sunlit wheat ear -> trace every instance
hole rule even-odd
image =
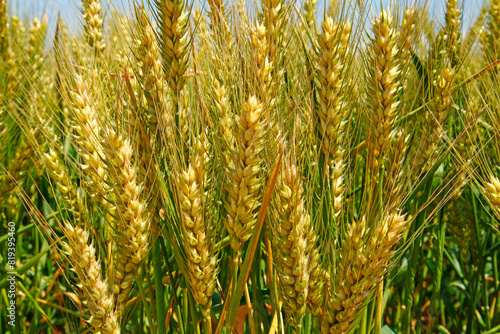
[[[276,217],[271,226],[272,238],[276,256],[277,269],[280,280],[280,287],[284,302],[284,308],[288,321],[293,331],[298,331],[301,326],[301,320],[305,313],[306,309],[311,270],[316,264],[311,265],[311,251],[315,246],[314,232],[311,223],[311,218],[306,209],[303,197],[303,189],[300,175],[296,166],[287,161],[284,167],[276,189]]]
[[[123,139],[121,135],[111,128],[100,131],[103,144],[103,152],[106,172],[109,176],[113,197],[109,200],[115,204],[115,222],[116,260],[112,281],[113,290],[119,303],[124,303],[129,296],[136,274],[136,269],[147,255],[149,240],[149,213],[144,211],[145,205],[141,200],[141,187],[136,177],[137,171],[131,160],[132,151],[129,141]]]
[[[148,108],[145,117],[146,125],[153,136],[156,132],[158,117],[160,117],[166,132],[172,132],[173,120],[172,107],[168,104],[167,95],[168,85],[162,67],[162,60],[159,47],[154,30],[149,21],[146,11],[139,6],[136,10],[138,28],[136,32],[137,34],[137,60],[141,65],[141,78],[143,91],[147,100]]]
[[[109,289],[108,283],[103,277],[100,264],[94,247],[91,242],[89,234],[86,230],[79,226],[74,226],[66,223],[64,232],[67,238],[63,245],[70,264],[78,279],[77,284],[80,291],[80,295],[89,311],[91,316],[89,322],[94,328],[91,332],[96,333],[116,334],[120,333],[119,316],[114,312],[115,303],[113,294]]]
[[[92,99],[86,82],[80,75],[75,76],[75,84],[73,89],[70,93],[72,99],[71,103],[73,116],[72,128],[76,146],[76,150],[79,154],[82,160],[82,169],[86,177],[85,179],[90,195],[97,201],[101,201],[107,192],[106,175],[102,161],[100,157],[102,154],[102,147],[99,139],[100,127],[96,106]]]
[[[415,40],[416,36],[415,32],[417,19],[417,11],[411,7],[407,7],[404,12],[402,21],[400,29],[399,40],[399,45],[401,61],[400,67],[401,71],[403,89],[406,90],[408,83],[410,80],[409,75],[408,75],[412,66],[412,45]]]
[[[482,190],[485,196],[490,204],[490,206],[496,215],[500,218],[500,181],[495,175],[490,175],[488,182],[485,182]]]
[[[229,179],[227,184],[228,198],[225,204],[227,212],[227,218],[225,221],[226,228],[230,236],[231,247],[235,250],[240,250],[245,241],[249,239],[252,234],[253,230],[261,203],[262,179],[261,171],[262,159],[261,152],[263,148],[264,123],[261,105],[255,96],[251,96],[244,105],[239,120],[239,133],[237,139],[236,149],[232,156],[234,168],[229,168]]]
[[[458,63],[459,59],[460,26],[461,26],[460,18],[461,14],[461,10],[458,4],[458,0],[448,0],[446,4],[445,24],[447,45],[449,57],[452,64],[454,66]]]
[[[250,35],[252,48],[254,56],[255,76],[256,81],[255,84],[259,93],[258,97],[261,101],[265,101],[267,103],[271,103],[272,95],[272,67],[273,65],[267,54],[268,48],[267,32],[266,27],[262,24],[257,23],[257,26],[250,26]]]
[[[306,23],[307,26],[313,33],[316,32],[316,22],[317,4],[318,0],[306,0],[304,4],[304,16]]]
[[[249,21],[249,17],[246,6],[247,2],[244,0],[236,0],[236,10],[238,18],[238,25],[237,30],[238,28],[241,32],[245,32],[248,31]]]
[[[405,164],[406,153],[407,153],[409,146],[410,136],[406,134],[406,130],[402,129],[394,134],[394,143],[389,152],[387,162],[388,165],[386,169],[384,190],[386,193],[384,197],[390,205],[398,205],[401,199],[404,195],[404,191],[408,181],[406,177],[408,170]]]
[[[339,148],[341,145],[339,138],[344,131],[346,122],[346,110],[348,106],[345,98],[344,83],[346,74],[344,65],[345,56],[349,49],[350,33],[351,27],[349,22],[339,24],[335,23],[331,17],[327,17],[322,25],[322,33],[319,37],[320,53],[320,57],[318,61],[318,73],[319,87],[318,91],[320,102],[320,107],[317,111],[318,133],[322,151],[329,161],[328,165],[332,165],[338,154]]]
[[[398,35],[393,26],[393,18],[389,11],[383,11],[375,19],[372,26],[373,36],[371,44],[372,54],[369,72],[369,93],[371,105],[369,109],[369,123],[366,139],[368,149],[370,168],[374,169],[374,177],[378,175],[377,169],[382,166],[385,151],[390,147],[394,139],[394,129],[397,116],[397,109],[399,104],[398,97],[400,86],[399,77],[400,71],[400,60],[397,47],[398,39]]]
[[[479,14],[467,34],[464,38],[463,45],[463,50],[471,50],[474,43],[478,41],[484,45],[485,43],[484,37],[486,17],[488,13],[488,8],[485,6],[483,6]]]
[[[59,156],[55,150],[50,149],[49,152],[42,155],[42,159],[48,172],[56,187],[59,191],[64,202],[64,207],[72,214],[74,223],[75,226],[80,224],[82,215],[81,199],[76,190],[74,185],[71,180],[70,177]]]
[[[206,156],[205,149],[206,141],[202,138],[195,143],[193,158],[186,170],[182,170],[175,178],[176,187],[179,194],[180,214],[181,224],[184,236],[184,245],[186,256],[186,275],[194,297],[197,303],[199,303],[204,317],[210,317],[210,312],[212,297],[216,284],[216,276],[218,272],[218,265],[217,254],[214,248],[213,233],[210,229],[211,223],[206,220],[208,214],[206,189],[207,183],[205,172]]]
[[[262,7],[264,14],[264,21],[263,23],[266,28],[266,37],[268,45],[268,50],[267,55],[272,63],[277,61],[278,52],[281,52],[280,43],[286,28],[285,30],[287,15],[287,6],[285,0],[262,0]]]
[[[230,108],[230,101],[225,86],[220,84],[218,80],[214,80],[214,105],[218,117],[217,119],[218,123],[216,124],[222,136],[218,140],[222,141],[221,145],[225,156],[226,162],[229,166],[232,162],[231,155],[233,151],[236,143],[236,139],[234,135],[235,124],[234,123],[234,115]],[[232,169],[235,166],[231,166]]]
[[[335,23],[331,17],[326,17],[322,25],[322,33],[318,38],[318,43],[320,47],[320,56],[318,62],[318,70],[317,74],[319,82],[318,93],[321,107],[315,109],[317,113],[317,127],[316,131],[323,156],[325,160],[326,172],[331,183],[334,209],[334,214],[337,218],[340,214],[343,202],[344,180],[344,143],[342,139],[348,120],[349,104],[345,97],[346,89],[345,85],[346,71],[346,55],[349,49],[351,26],[350,22]]]
[[[210,9],[208,17],[210,18],[210,27],[213,34],[212,38],[213,38],[217,45],[217,49],[221,50],[224,54],[218,56],[226,56],[224,61],[230,61],[234,58],[226,57],[228,56],[232,56],[232,52],[234,52],[232,34],[230,24],[229,12],[226,7],[226,3],[221,0],[209,0]]]
[[[8,166],[6,171],[0,168],[0,203],[6,200],[9,196],[11,192],[16,186],[17,183],[21,181],[33,163],[32,159],[35,155],[36,152],[32,140],[38,141],[41,137],[40,131],[36,129],[30,129],[24,140],[17,149],[14,157]]]
[[[97,53],[103,52],[105,48],[105,44],[103,40],[103,27],[102,8],[102,4],[100,0],[82,0],[82,17],[84,21],[84,28],[85,36],[90,47]]]
[[[367,226],[366,217],[359,221],[352,224],[345,237],[342,247],[340,259],[326,305],[324,321],[322,331],[333,333],[349,333],[355,321],[365,306],[375,288],[385,273],[395,252],[394,247],[401,239],[408,226],[408,222],[405,217],[397,213],[386,214],[370,231]]]
[[[309,236],[308,244],[311,249],[309,256],[309,273],[310,271],[309,281],[307,307],[308,312],[316,316],[320,315],[325,304],[326,292],[325,286],[327,281],[330,281],[330,275],[324,268],[321,263],[322,261],[320,251],[321,253],[321,248],[318,244],[318,236],[314,230]]]
[[[438,146],[438,144],[446,138],[445,122],[447,118],[449,110],[453,103],[452,90],[456,75],[454,68],[447,66],[442,69],[434,83],[434,98],[430,104],[430,109],[426,113],[426,117],[427,125],[430,129],[430,133],[423,139],[425,146],[417,160],[418,166],[422,166],[425,171],[429,169],[437,158],[436,153]]]
[[[480,23],[482,27],[480,30],[480,41],[483,46],[484,53],[487,59],[491,61],[498,59],[497,55],[499,54],[500,48],[498,39],[500,38],[500,0],[489,0],[489,6],[483,6],[487,11],[487,19],[483,27],[483,22]]]
[[[165,64],[164,69],[169,86],[176,95],[181,91],[185,83],[185,79],[184,75],[188,66],[189,58],[189,36],[188,32],[189,22],[189,11],[186,10],[186,1],[182,0],[155,0],[156,7],[158,11],[157,15],[159,19],[160,41],[161,53]]]

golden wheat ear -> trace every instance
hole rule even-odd
[[[76,226],[66,223],[64,232],[67,238],[63,245],[68,258],[73,270],[78,278],[78,287],[82,298],[91,316],[89,322],[93,327],[96,333],[103,333],[116,334],[120,333],[120,326],[119,317],[115,311],[115,302],[113,293],[110,290],[108,282],[104,279],[101,269],[101,264],[98,259],[96,250],[92,244],[90,238],[88,231],[80,226]]]
[[[251,237],[256,220],[258,211],[260,207],[260,200],[262,189],[262,181],[261,177],[263,140],[264,128],[262,110],[262,106],[255,96],[251,96],[244,105],[239,121],[239,131],[237,148],[233,155],[233,161],[234,169],[230,169],[230,180],[227,185],[229,198],[226,204],[227,218],[225,221],[227,230],[231,238],[231,247],[235,250],[240,250],[244,243]]]
[[[82,17],[84,21],[84,30],[87,41],[89,45],[94,51],[96,53],[102,53],[106,46],[103,40],[103,27],[102,8],[102,4],[100,0],[82,0]]]

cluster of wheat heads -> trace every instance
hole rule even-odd
[[[84,0],[80,6],[82,32],[71,35],[60,17],[53,36],[47,38],[48,16],[27,23],[8,13],[7,0],[0,0],[0,245],[8,222],[15,222],[17,230],[18,328],[12,329],[0,318],[1,331],[122,333],[286,333],[477,332],[494,333],[500,327],[500,280],[498,266],[500,203],[500,145],[497,44],[500,39],[500,2],[491,0],[468,30],[464,30],[461,1],[442,1],[446,16],[440,21],[432,21],[425,1],[405,6],[396,0],[388,9],[364,2],[332,1],[320,15],[317,1],[262,0],[259,4],[210,0],[201,8],[185,0],[130,1],[131,14],[125,17],[105,7],[101,0]],[[1,299],[6,301],[6,277],[0,277]],[[7,314],[2,302],[0,316]]]

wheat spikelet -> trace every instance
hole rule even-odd
[[[402,216],[397,213],[387,214],[370,232],[367,227],[366,216],[360,222],[354,222],[348,231],[342,247],[341,257],[334,280],[333,289],[330,293],[327,302],[327,310],[322,330],[333,334],[342,333],[348,333],[352,328],[354,322],[362,310],[365,303],[385,273],[394,253],[393,247],[399,242],[408,225],[408,221]]]
[[[315,248],[315,239],[311,224],[311,218],[305,208],[301,178],[295,165],[289,162],[284,167],[277,189],[277,218],[271,228],[281,289],[284,302],[284,309],[287,316],[288,322],[294,331],[300,331],[301,319],[305,315],[311,269],[311,250]]]
[[[94,51],[96,53],[100,53],[104,51],[106,45],[103,41],[103,20],[101,10],[102,12],[102,4],[100,0],[82,0],[82,17],[84,21],[84,30],[87,41],[89,45]]]
[[[388,158],[388,165],[385,183],[386,193],[384,197],[388,203],[392,203],[393,205],[397,205],[398,199],[403,197],[406,184],[407,184],[405,178],[407,174],[407,170],[404,163],[406,154],[408,150],[410,137],[404,129],[400,129],[394,136],[395,141],[393,147],[391,147]]]
[[[453,67],[457,64],[459,60],[458,51],[459,53],[460,27],[461,24],[460,19],[461,11],[458,5],[458,0],[448,0],[446,4],[445,25],[446,34],[446,38],[448,46],[448,51],[449,57]]]
[[[330,274],[325,270],[321,264],[320,247],[316,245],[318,237],[314,231],[309,234],[309,239],[308,244],[310,245],[311,249],[309,256],[310,274],[309,279],[307,307],[308,312],[316,316],[320,315],[324,307],[326,294],[325,291],[325,285],[327,281],[330,281]]]
[[[41,136],[40,132],[35,129],[30,129],[27,136],[21,145],[17,149],[14,157],[9,166],[8,171],[1,171],[0,176],[0,203],[7,199],[11,191],[15,188],[16,184],[21,181],[27,171],[31,167],[32,161],[31,160],[35,153],[35,149],[31,140],[39,141]]]
[[[490,204],[490,206],[497,216],[500,215],[500,180],[495,176],[490,174],[489,178],[489,182],[485,182],[484,186],[483,187],[483,192],[485,196]]]
[[[234,130],[235,126],[233,118],[234,116],[231,110],[230,105],[229,98],[224,85],[221,85],[219,81],[215,79],[214,84],[214,107],[217,117],[217,122],[215,126],[217,127],[221,135],[218,139],[221,141],[221,147],[224,153],[227,165],[231,163],[231,153],[234,149],[236,140],[234,136]]]
[[[105,157],[105,169],[110,178],[111,187],[114,197],[116,226],[115,231],[115,237],[117,245],[116,254],[116,266],[112,283],[114,292],[117,296],[117,302],[122,303],[127,299],[135,277],[135,270],[146,256],[148,251],[149,225],[148,213],[144,211],[145,204],[141,200],[141,190],[136,178],[136,169],[131,160],[132,150],[129,141],[123,139],[115,130],[108,128],[100,134],[103,139],[103,153]]]
[[[464,39],[463,46],[463,50],[470,50],[473,44],[478,40],[484,44],[484,26],[487,13],[488,15],[488,10],[486,6],[483,6],[480,12],[469,31]]]
[[[181,216],[181,224],[183,232],[185,236],[184,245],[186,249],[187,260],[186,267],[187,271],[186,275],[192,290],[195,299],[202,307],[202,312],[205,317],[210,317],[211,298],[216,285],[217,265],[217,258],[214,250],[214,246],[209,229],[209,222],[205,220],[207,202],[206,193],[206,181],[205,171],[206,165],[205,141],[203,138],[197,141],[194,149],[195,151],[191,162],[186,170],[182,170],[175,178],[176,183],[179,194],[179,200]]]
[[[146,11],[139,6],[136,10],[138,24],[137,35],[138,33],[137,58],[141,65],[142,77],[142,87],[148,104],[148,108],[145,117],[147,122],[146,124],[151,135],[156,134],[157,115],[158,111],[166,129],[173,125],[173,118],[168,105],[167,96],[167,83],[162,68],[160,50],[156,38],[155,32],[149,22]]]
[[[225,220],[226,226],[231,238],[231,247],[235,250],[239,250],[243,243],[249,239],[252,234],[256,219],[257,213],[260,207],[261,179],[261,166],[262,160],[260,153],[263,148],[263,136],[264,132],[262,114],[262,107],[255,96],[251,96],[243,107],[239,122],[239,135],[237,139],[237,148],[232,157],[234,168],[229,170],[230,178],[228,184],[228,198],[226,203],[227,219]]]
[[[264,21],[263,23],[266,28],[266,37],[268,45],[266,54],[271,63],[277,63],[278,52],[281,50],[280,45],[284,32],[285,34],[286,18],[286,2],[283,0],[262,0],[262,6],[264,14]]]
[[[346,111],[347,107],[343,89],[345,72],[343,72],[343,68],[346,54],[348,50],[350,35],[350,22],[339,24],[335,23],[331,17],[327,17],[324,21],[322,25],[323,32],[318,41],[321,49],[321,53],[318,63],[318,78],[320,85],[318,92],[321,102],[318,111],[318,129],[322,152],[327,157],[328,165],[332,165],[334,160],[337,158],[340,145],[339,137],[344,131],[346,120]]]
[[[244,32],[248,31],[249,21],[249,16],[246,7],[246,1],[244,0],[237,0],[236,3],[236,11],[238,15],[238,20],[237,20],[239,24],[237,28],[238,29],[242,32]]]
[[[397,110],[399,103],[397,99],[400,88],[399,75],[400,73],[398,51],[397,47],[398,36],[396,31],[393,27],[393,19],[389,11],[382,11],[380,15],[376,17],[371,28],[374,34],[371,45],[373,54],[371,62],[369,92],[371,99],[370,118],[369,131],[366,138],[369,154],[370,168],[375,170],[382,166],[384,152],[389,148],[394,139],[393,129],[397,114]],[[379,174],[375,171],[375,175]]]
[[[492,46],[493,50],[496,50],[496,46],[497,40],[500,36],[500,1],[498,0],[490,0],[489,23],[488,25],[490,37],[491,38],[490,42],[492,42]]]
[[[231,30],[229,24],[228,12],[226,8],[226,4],[221,0],[209,0],[210,10],[208,15],[210,19],[210,27],[212,31],[212,37],[215,41],[217,48],[223,53],[216,58],[224,60],[222,61],[226,63],[219,64],[227,66],[232,63],[233,58],[229,56],[232,55],[234,51]]]
[[[257,23],[257,25],[250,27],[250,34],[255,65],[255,86],[257,87],[259,93],[258,98],[267,104],[272,104],[272,88],[271,90],[272,82],[272,73],[273,65],[267,54],[268,48],[267,32],[266,27],[262,24]]]
[[[87,177],[86,181],[91,195],[96,201],[100,201],[106,193],[107,187],[105,183],[106,179],[105,171],[100,157],[102,149],[99,137],[100,127],[98,120],[98,115],[95,105],[92,100],[86,81],[78,74],[75,78],[75,83],[74,90],[70,91],[72,99],[72,109],[75,119],[72,125],[72,129],[74,133],[74,138],[77,145],[76,149],[82,159],[82,169]]]
[[[322,33],[319,37],[318,43],[321,49],[318,64],[318,73],[319,87],[318,91],[320,102],[320,107],[316,109],[317,115],[317,133],[323,155],[325,160],[326,172],[331,180],[331,189],[334,206],[334,216],[339,217],[343,203],[344,149],[341,134],[345,133],[345,127],[348,115],[348,104],[345,97],[344,79],[346,75],[344,67],[349,46],[351,27],[349,22],[339,24],[335,23],[331,17],[326,17],[322,25]]]
[[[186,9],[186,2],[183,0],[156,0],[155,3],[159,13],[160,27],[160,43],[162,56],[165,63],[164,70],[166,74],[168,83],[170,87],[176,95],[181,91],[185,83],[185,79],[184,75],[188,66],[189,56],[188,28],[189,24],[189,13]]]
[[[88,232],[80,226],[75,226],[66,223],[64,232],[67,238],[63,245],[73,270],[78,278],[80,293],[91,315],[89,322],[94,328],[91,332],[106,334],[116,334],[120,333],[120,329],[118,317],[114,310],[115,302],[107,281],[103,280],[103,276],[101,270],[101,265],[96,255],[96,251],[94,247],[90,242],[90,237]]]
[[[316,30],[316,26],[317,0],[306,0],[304,4],[304,16],[306,23],[307,27],[313,32],[317,31]]]
[[[460,183],[461,190],[455,193],[450,199],[446,206],[445,214],[442,220],[446,221],[447,226],[452,232],[452,236],[453,240],[460,249],[461,252],[466,260],[470,255],[470,260],[477,264],[479,257],[478,251],[480,250],[477,241],[476,229],[474,221],[474,213],[472,208],[469,204],[471,200],[469,194],[463,193],[462,189],[467,185],[467,181]],[[484,193],[488,195],[489,191]]]
[[[51,177],[60,193],[63,200],[68,211],[72,213],[75,225],[79,224],[81,220],[82,209],[81,206],[81,200],[66,170],[62,164],[56,151],[51,148],[48,153],[43,154],[42,157],[46,167]]]
[[[435,157],[436,159],[435,152],[438,145],[446,136],[444,125],[448,115],[448,112],[453,102],[452,89],[456,76],[454,68],[448,65],[441,70],[434,84],[434,98],[431,104],[431,111],[426,113],[427,125],[434,131],[423,139],[425,144],[425,148],[418,158],[418,165],[422,166],[426,169],[430,168]]]

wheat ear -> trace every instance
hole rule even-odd
[[[308,294],[310,271],[310,254],[314,244],[310,245],[309,242],[315,242],[315,238],[310,236],[313,232],[311,224],[311,218],[305,207],[301,177],[296,166],[288,162],[284,167],[281,177],[280,183],[277,188],[277,213],[276,221],[271,228],[276,257],[277,267],[280,280],[280,286],[284,302],[284,309],[289,323],[293,331],[298,331],[301,326],[301,320],[305,313]]]
[[[244,105],[242,111],[239,121],[239,135],[237,139],[237,148],[232,157],[234,169],[229,170],[230,178],[228,184],[228,202],[226,203],[227,217],[225,221],[227,229],[231,239],[231,247],[235,250],[239,250],[243,243],[249,239],[252,234],[256,219],[257,213],[260,207],[261,183],[261,168],[262,158],[259,154],[263,148],[263,135],[264,133],[262,115],[262,107],[255,96],[251,96]]]
[[[399,75],[400,71],[399,64],[400,60],[397,47],[398,37],[397,31],[393,27],[393,18],[389,11],[382,11],[380,15],[376,17],[373,23],[372,30],[374,34],[371,45],[373,54],[371,62],[369,93],[371,97],[370,119],[369,128],[366,140],[369,154],[370,168],[376,170],[382,166],[385,151],[390,147],[394,139],[394,134],[393,130],[397,115],[397,109],[399,102],[397,98],[400,88]],[[378,172],[374,171],[376,177]]]
[[[166,73],[168,84],[176,96],[183,88],[185,81],[184,75],[188,66],[189,56],[189,43],[188,39],[189,13],[186,9],[186,1],[182,0],[155,0],[160,22],[159,26],[160,30],[160,44],[162,57],[165,63],[164,70]]]
[[[205,186],[207,182],[205,174],[206,163],[205,140],[201,139],[195,144],[195,151],[191,162],[186,170],[182,170],[180,174],[175,177],[175,180],[179,194],[179,200],[181,216],[181,225],[185,237],[184,244],[186,251],[187,259],[186,268],[187,272],[186,274],[196,302],[200,304],[204,317],[210,317],[210,310],[212,298],[216,284],[217,267],[218,263],[214,248],[214,244],[211,240],[211,232],[209,228],[210,223],[205,219],[207,202]]]
[[[147,255],[149,236],[149,215],[144,209],[145,205],[141,200],[141,189],[136,177],[136,168],[132,163],[132,149],[128,140],[124,140],[115,130],[108,128],[100,132],[103,139],[103,154],[105,158],[105,169],[109,176],[115,204],[115,218],[116,222],[115,237],[117,245],[115,269],[112,283],[114,292],[117,296],[118,303],[124,303],[128,297],[136,275],[135,270]]]
[[[319,93],[320,107],[316,109],[317,115],[317,132],[325,162],[327,174],[330,174],[334,207],[334,215],[338,217],[341,211],[343,200],[344,154],[344,149],[341,134],[345,132],[345,127],[348,117],[347,110],[349,106],[346,100],[344,83],[346,55],[349,49],[351,26],[349,22],[335,23],[331,17],[326,17],[322,25],[322,33],[319,37],[320,54],[317,74],[319,82]]]
[[[74,226],[66,223],[64,231],[67,238],[63,245],[73,270],[78,278],[78,286],[80,290],[81,296],[91,315],[89,322],[94,328],[93,333],[116,334],[120,333],[119,319],[117,315],[114,311],[115,304],[112,292],[109,289],[108,281],[103,280],[101,269],[101,265],[98,260],[94,246],[90,242],[90,237],[87,231],[79,226]]]
[[[255,86],[258,87],[258,97],[260,101],[264,101],[267,103],[271,103],[272,95],[271,97],[272,91],[271,87],[272,85],[272,62],[267,54],[268,50],[267,30],[265,25],[257,23],[257,25],[251,25],[250,30],[251,44],[254,57],[255,67]]]
[[[155,32],[148,19],[147,12],[141,7],[137,7],[136,12],[138,25],[137,34],[137,59],[141,66],[141,72],[142,86],[147,102],[148,107],[145,117],[146,125],[151,136],[155,135],[159,115],[167,132],[172,132],[173,116],[171,113],[171,107],[168,105],[167,94],[168,85],[162,69],[162,59]]]
[[[97,53],[103,52],[105,48],[105,44],[103,41],[103,20],[101,10],[102,12],[102,4],[100,0],[82,0],[82,4],[83,8],[82,13],[82,17],[84,21],[84,28],[85,36],[90,47]]]
[[[75,225],[79,225],[81,221],[82,208],[81,205],[81,199],[76,190],[66,170],[60,160],[59,156],[55,150],[51,149],[50,148],[49,153],[44,153],[42,157],[45,164],[46,168],[60,193],[63,200],[68,211],[72,213]]]
[[[21,145],[17,148],[14,158],[10,163],[8,171],[1,171],[0,176],[0,203],[6,200],[9,196],[11,191],[15,188],[17,183],[21,181],[27,171],[31,167],[32,161],[31,160],[35,153],[35,149],[31,140],[39,141],[38,140],[41,136],[40,131],[36,129],[30,129],[28,133]]]
[[[322,331],[334,334],[350,332],[355,321],[377,285],[383,277],[394,254],[394,247],[400,240],[408,225],[408,221],[398,213],[385,214],[387,215],[369,231],[365,217],[360,221],[353,223],[347,234],[342,247],[341,258],[337,268],[333,286],[328,297]]]
[[[106,179],[105,171],[101,160],[102,148],[99,137],[100,127],[98,120],[98,114],[95,105],[92,101],[86,81],[78,74],[75,78],[75,87],[70,93],[72,100],[72,107],[75,118],[72,123],[72,128],[76,144],[76,149],[82,159],[82,170],[87,177],[86,180],[90,194],[96,201],[100,201],[105,195],[107,191]]]

